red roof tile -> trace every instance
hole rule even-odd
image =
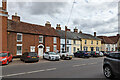
[[[22,22],[17,22],[10,20],[8,20],[8,29],[6,30],[11,31],[24,33],[37,34],[41,35],[54,36],[59,37],[59,36],[55,30],[54,28],[49,28],[44,26],[33,24]]]

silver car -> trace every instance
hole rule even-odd
[[[60,55],[54,52],[45,52],[43,55],[43,59],[54,60],[58,60],[59,62],[60,58]]]

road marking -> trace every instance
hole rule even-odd
[[[97,62],[93,63],[89,63],[92,64],[97,64]]]
[[[33,73],[42,72],[46,70],[39,70],[35,71],[27,72],[28,74]]]
[[[88,65],[86,64],[80,64],[83,65]]]
[[[79,67],[81,65],[73,65],[73,67]]]
[[[57,68],[50,68],[52,69],[40,70],[33,71],[27,72],[19,73],[6,75],[0,76],[1,77],[7,77],[20,75],[27,74],[35,73],[39,72],[48,71],[55,70]]]
[[[56,68],[52,68],[50,69],[46,69],[47,71],[56,70]]]

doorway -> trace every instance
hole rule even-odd
[[[43,56],[43,50],[44,46],[41,44],[39,45],[38,46],[38,56],[41,57]]]

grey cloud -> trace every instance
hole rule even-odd
[[[64,8],[66,4],[67,3],[57,2],[39,2],[35,3],[35,2],[31,4],[33,5],[31,5],[29,10],[32,15],[42,15],[40,14],[45,15],[46,14],[51,15],[58,14],[62,12],[62,8],[63,10]]]

